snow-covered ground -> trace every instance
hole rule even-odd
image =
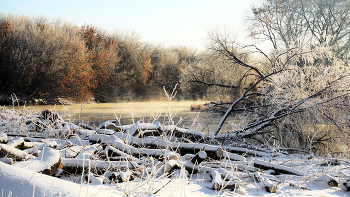
[[[233,147],[183,142],[176,137],[153,136],[156,132],[164,132],[171,127],[171,132],[186,133],[193,133],[197,136],[202,136],[201,132],[194,132],[171,126],[163,127],[159,122],[153,123],[140,123],[119,127],[109,121],[96,128],[87,128],[66,122],[58,117],[52,118],[44,118],[39,115],[24,115],[16,110],[2,109],[0,116],[0,196],[155,196],[304,196],[350,196],[350,180],[350,164],[348,160],[325,157],[316,157],[312,154],[292,154],[272,148],[260,148],[237,144]],[[209,154],[213,151],[223,156],[217,159]],[[193,154],[180,152],[184,150],[193,150]],[[141,136],[151,132],[152,136]]]

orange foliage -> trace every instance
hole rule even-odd
[[[70,54],[74,59],[68,66],[67,70],[63,71],[63,77],[57,81],[57,89],[59,93],[73,97],[77,101],[81,102],[82,101],[86,101],[90,100],[92,94],[90,89],[96,87],[96,83],[94,83],[94,77],[92,72],[91,65],[89,62],[87,50],[83,47],[77,43],[75,43]]]
[[[141,55],[141,62],[142,66],[141,79],[142,84],[147,85],[149,81],[150,75],[154,72],[153,69],[154,66],[151,64],[151,60],[148,55],[147,56],[145,52],[144,51]]]
[[[5,21],[0,24],[0,29],[1,37],[4,38],[6,37],[10,34],[11,30],[11,24],[9,22]]]
[[[109,72],[114,65],[112,59],[114,54],[117,47],[118,42],[113,38],[108,38],[103,39],[101,35],[94,26],[84,26],[81,28],[83,37],[85,41],[86,46],[88,49],[89,57],[89,61],[91,65],[93,78],[92,80],[95,85],[104,83],[108,80],[109,76]]]

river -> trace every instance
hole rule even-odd
[[[90,124],[98,125],[107,120],[114,120],[119,119],[121,125],[130,124],[140,120],[144,122],[151,122],[158,121],[162,124],[175,124],[184,128],[192,128],[206,133],[210,133],[214,130],[221,119],[222,115],[205,112],[194,112],[190,111],[190,106],[194,104],[202,104],[207,102],[201,101],[181,101],[179,102],[176,101],[172,102],[137,102],[115,103],[104,103],[82,104],[60,105],[51,105],[25,106],[28,108],[33,108],[38,111],[45,109],[50,109],[59,113],[66,121],[80,121]],[[230,131],[231,127],[230,122],[237,122],[238,120],[230,116],[222,130],[224,132]]]

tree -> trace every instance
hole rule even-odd
[[[278,51],[281,47],[288,48],[296,45],[296,42],[309,42],[316,46],[325,46],[330,48],[336,57],[348,61],[349,57],[350,37],[350,2],[347,0],[266,0],[261,5],[252,7],[252,16],[247,19],[251,24],[251,36],[257,39],[270,41],[274,49]],[[300,38],[306,39],[304,41],[300,41]]]
[[[338,44],[332,45],[328,42],[315,42],[308,28],[299,28],[304,19],[298,14],[294,19],[291,13],[298,10],[293,5],[302,1],[268,1],[263,4],[262,8],[256,8],[252,9],[254,16],[260,16],[253,19],[254,24],[252,35],[258,35],[258,41],[267,40],[272,43],[273,49],[272,53],[265,53],[254,45],[245,45],[239,44],[229,39],[228,34],[215,32],[211,37],[210,50],[219,57],[233,65],[231,69],[237,68],[241,70],[238,81],[246,80],[248,85],[238,86],[233,84],[209,83],[204,79],[198,79],[198,83],[208,86],[218,86],[232,88],[242,88],[238,98],[234,100],[214,132],[215,138],[222,140],[222,143],[230,143],[232,140],[263,144],[273,144],[279,146],[301,148],[312,150],[316,148],[321,151],[331,147],[333,153],[345,150],[341,147],[349,145],[348,140],[350,135],[346,117],[350,114],[348,110],[350,88],[346,85],[350,82],[347,64],[348,59],[340,56],[335,48],[344,42],[340,40]],[[240,118],[240,122],[232,125],[233,129],[226,134],[219,134],[223,125],[230,114],[234,114],[238,118]],[[243,54],[247,57],[256,52],[261,53],[262,61],[256,62],[245,60]],[[248,105],[245,104],[247,100],[253,101]]]

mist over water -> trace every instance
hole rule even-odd
[[[43,109],[50,109],[57,112],[66,120],[89,123],[88,124],[97,126],[107,120],[114,120],[119,119],[121,125],[132,124],[138,121],[145,122],[153,122],[158,121],[163,125],[174,124],[184,128],[190,128],[207,133],[211,133],[216,127],[222,116],[218,114],[205,112],[196,112],[190,111],[190,106],[193,104],[200,104],[207,103],[204,101],[187,101],[161,102],[137,102],[115,103],[104,103],[82,104],[60,105],[51,105],[35,106],[34,109],[40,111]],[[231,126],[228,122],[237,121],[231,116],[224,126],[222,131],[227,132],[231,130]]]

